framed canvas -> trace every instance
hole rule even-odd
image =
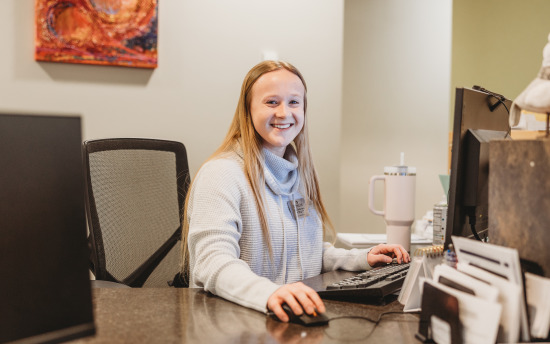
[[[157,62],[158,0],[36,0],[35,9],[36,34],[35,41],[35,60],[40,61],[103,65],[120,66],[144,68],[157,68]]]

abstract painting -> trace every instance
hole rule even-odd
[[[36,34],[35,43],[35,60],[40,61],[149,68],[157,68],[157,44],[158,0],[36,0],[35,9]]]

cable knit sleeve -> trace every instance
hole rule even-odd
[[[230,159],[216,159],[208,162],[200,169],[192,185],[188,208],[189,231],[188,240],[190,256],[191,287],[201,287],[205,290],[236,303],[265,313],[268,297],[280,286],[263,277],[259,276],[253,272],[247,263],[240,259],[240,249],[239,242],[242,232],[241,203],[244,197],[248,197],[249,188],[241,167],[238,162]]]
[[[323,249],[323,266],[322,271],[325,272],[340,269],[350,271],[363,271],[371,268],[367,261],[367,255],[370,249],[351,249],[335,248],[332,244],[325,242]]]

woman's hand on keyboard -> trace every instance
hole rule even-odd
[[[294,314],[299,315],[304,311],[308,314],[313,314],[315,310],[321,313],[325,313],[325,307],[323,302],[317,293],[311,288],[300,282],[288,284],[282,286],[273,293],[269,298],[267,304],[267,308],[273,312],[281,321],[286,322],[290,319],[282,308],[282,304],[285,303],[293,310]]]
[[[372,267],[379,265],[391,263],[394,257],[398,263],[406,263],[410,262],[410,257],[408,253],[401,245],[397,244],[379,244],[371,249],[367,255],[367,260],[368,264]]]

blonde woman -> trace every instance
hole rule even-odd
[[[390,262],[394,256],[400,262],[411,260],[406,252],[400,245],[379,245],[370,250],[351,250],[339,249],[323,241],[324,234],[335,233],[323,203],[309,146],[308,133],[306,84],[300,72],[289,63],[278,61],[265,61],[253,67],[245,77],[236,111],[227,136],[219,148],[197,173],[187,196],[183,228],[183,266],[189,267],[190,287],[198,287],[238,304],[264,312],[271,309],[282,322],[290,320],[282,308],[283,303],[288,304],[295,314],[325,312],[325,306],[316,292],[298,281],[330,270],[341,269],[353,271],[366,270],[378,264]]]

